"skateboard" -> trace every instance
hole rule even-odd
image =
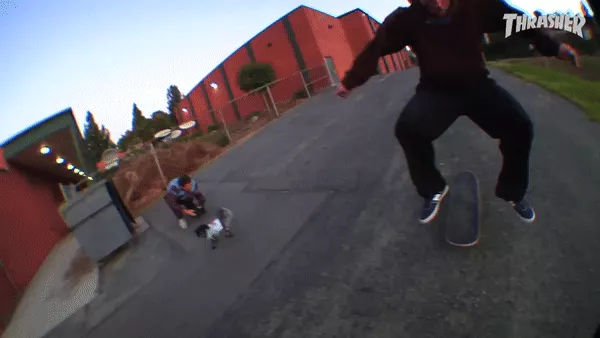
[[[479,182],[475,174],[470,171],[462,171],[455,176],[448,195],[448,209],[445,225],[445,238],[447,243],[454,246],[465,247],[475,246],[478,243],[480,235],[480,230],[481,206],[480,199]]]

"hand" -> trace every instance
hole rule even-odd
[[[582,67],[581,66],[580,59],[578,52],[571,46],[567,44],[563,43],[560,46],[558,56],[559,59],[571,62],[574,65],[578,68]]]
[[[349,89],[348,91],[341,83],[338,86],[337,95],[342,98],[346,98],[350,93]]]
[[[183,213],[189,216],[196,216],[196,215],[195,211],[188,209],[182,209]]]

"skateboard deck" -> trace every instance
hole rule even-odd
[[[448,243],[455,246],[467,247],[476,245],[478,243],[480,234],[480,219],[481,213],[479,183],[475,173],[468,171],[463,171],[456,175],[450,187],[448,198],[448,212],[445,224],[445,238]]]

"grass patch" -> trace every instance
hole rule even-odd
[[[584,57],[582,60],[582,68],[578,69],[558,60],[544,60],[544,58],[517,59],[502,61],[490,62],[490,66],[498,68],[513,74],[527,81],[534,83],[567,99],[578,105],[586,114],[590,119],[600,122],[600,58],[596,57]]]

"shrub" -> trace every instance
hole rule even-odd
[[[216,124],[212,124],[214,125],[211,125],[207,127],[207,130],[210,134],[210,132],[217,131],[221,129],[220,126],[221,125]]]
[[[223,133],[218,133],[220,134],[217,140],[216,139],[216,144],[219,146],[224,147],[228,146],[230,143],[230,141],[228,137]]]
[[[191,138],[197,138],[202,136],[205,134],[201,131],[203,130],[199,130],[195,132],[188,136]]]
[[[246,121],[250,121],[251,120],[255,117],[261,117],[259,116],[263,113],[260,111],[256,111],[252,113],[247,115],[245,118]]]
[[[292,98],[293,100],[304,99],[308,98],[308,95],[305,89],[299,89],[301,90],[297,90],[292,96]]]

